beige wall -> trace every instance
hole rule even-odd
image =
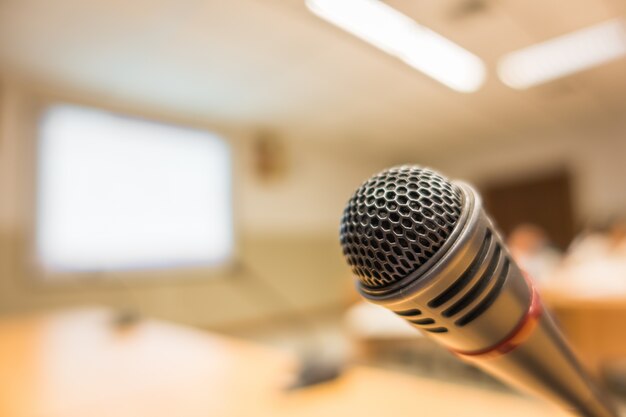
[[[220,327],[284,314],[294,306],[307,311],[332,307],[343,303],[349,288],[348,271],[342,260],[337,239],[338,222],[344,203],[351,192],[373,169],[362,160],[355,161],[333,149],[323,149],[303,138],[286,138],[289,169],[285,178],[266,184],[257,180],[252,170],[251,131],[177,117],[175,113],[152,112],[141,107],[121,106],[98,98],[64,94],[7,80],[2,89],[0,156],[0,311],[7,312],[74,305],[97,304],[134,307],[147,314],[197,325]],[[177,272],[166,273],[166,278],[137,280],[120,273],[106,278],[90,276],[87,282],[43,286],[28,268],[31,252],[29,242],[32,232],[34,150],[33,140],[37,111],[41,104],[56,99],[101,106],[142,116],[209,129],[223,135],[232,144],[234,164],[234,192],[237,235],[237,260],[248,269],[235,268],[217,275],[177,279]],[[277,298],[258,282],[259,278],[268,282],[290,300],[290,306]]]
[[[582,224],[594,218],[603,218],[626,212],[626,119],[611,124],[585,128],[563,127],[557,131],[528,134],[509,140],[494,141],[478,148],[468,147],[457,151],[447,152],[451,156],[433,159],[433,163],[451,177],[464,178],[477,184],[498,183],[512,178],[529,177],[558,168],[565,167],[571,172],[573,181],[574,210],[578,221]]]
[[[106,99],[6,80],[0,89],[0,253],[0,311],[5,312],[74,305],[97,304],[135,307],[147,314],[197,325],[220,327],[259,320],[287,313],[291,308],[265,293],[255,277],[255,273],[285,294],[292,304],[303,310],[324,309],[342,304],[350,285],[337,241],[338,222],[344,203],[356,186],[369,175],[398,160],[394,155],[356,155],[339,147],[324,147],[312,138],[286,138],[289,170],[284,179],[268,184],[258,181],[253,172],[251,139],[255,130],[227,125],[127,103],[116,103]],[[234,189],[239,259],[256,273],[237,270],[215,276],[177,280],[175,271],[164,279],[133,280],[122,274],[105,279],[94,277],[80,285],[41,286],[27,268],[30,252],[28,242],[32,233],[33,153],[33,133],[39,103],[56,99],[84,103],[156,119],[206,128],[221,134],[231,142],[234,160]],[[525,176],[558,166],[568,166],[574,175],[575,209],[581,221],[594,214],[603,215],[626,210],[626,196],[623,185],[626,174],[626,125],[615,125],[582,131],[564,128],[558,131],[505,139],[501,141],[452,149],[423,158],[419,150],[403,153],[401,161],[427,164],[455,178],[463,178],[476,183],[497,182],[509,177]]]

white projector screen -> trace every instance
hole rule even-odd
[[[90,109],[63,105],[49,107],[41,120],[38,154],[36,244],[38,257],[45,269],[64,271],[88,271],[214,265],[227,261],[233,249],[230,154],[226,142],[210,133],[139,120]]]

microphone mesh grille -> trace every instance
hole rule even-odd
[[[364,286],[371,288],[381,288],[400,281],[428,261],[443,245],[452,232],[461,214],[461,193],[458,187],[434,171],[416,166],[401,166],[386,170],[374,176],[359,187],[345,208],[340,227],[340,239],[344,254],[354,273],[361,281]]]

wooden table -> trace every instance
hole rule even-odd
[[[553,288],[543,291],[543,298],[548,307],[552,310],[559,325],[583,362],[594,372],[600,372],[602,367],[609,367],[613,364],[626,363],[626,298],[622,296],[590,296],[573,292],[561,291],[557,288]]]
[[[81,310],[47,315],[4,319],[0,321],[0,417],[190,417],[201,416],[224,417],[276,416],[281,417],[388,416],[521,417],[554,417],[566,415],[547,405],[514,395],[362,367],[350,368],[336,381],[296,391],[282,389],[293,375],[294,362],[288,355],[245,342],[152,320],[145,320],[134,326],[116,328],[111,325],[111,313],[105,310]]]
[[[149,320],[127,328],[115,328],[112,324],[112,314],[105,310],[81,310],[50,315],[4,320],[0,325],[0,417],[96,417],[103,416],[132,417],[165,416],[169,417],[246,415],[254,404],[267,408],[289,375],[292,363],[287,356],[258,346],[165,323]]]

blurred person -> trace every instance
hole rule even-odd
[[[592,260],[601,259],[609,253],[609,242],[607,238],[606,227],[603,225],[596,225],[589,228],[576,237],[570,245],[566,253],[566,261],[568,265],[578,264],[579,263],[588,262]]]
[[[598,259],[604,259],[615,256],[620,257],[626,257],[626,221],[621,218],[614,218],[611,220],[596,224],[589,228],[575,239],[568,249],[566,257],[568,264],[573,264]]]
[[[615,256],[623,257],[626,258],[626,220],[620,219],[614,222],[611,226],[608,237],[609,241],[609,250],[611,250]]]
[[[620,297],[626,294],[626,221],[618,218],[595,226],[589,229],[574,240],[567,251],[562,268],[559,272],[557,279],[559,287],[570,292],[586,296],[616,296]]]
[[[561,253],[551,245],[546,233],[543,229],[538,226],[531,224],[520,224],[509,235],[508,240],[508,244],[510,252],[516,262],[527,272],[533,277],[534,281],[541,285],[551,278],[561,261]]]

